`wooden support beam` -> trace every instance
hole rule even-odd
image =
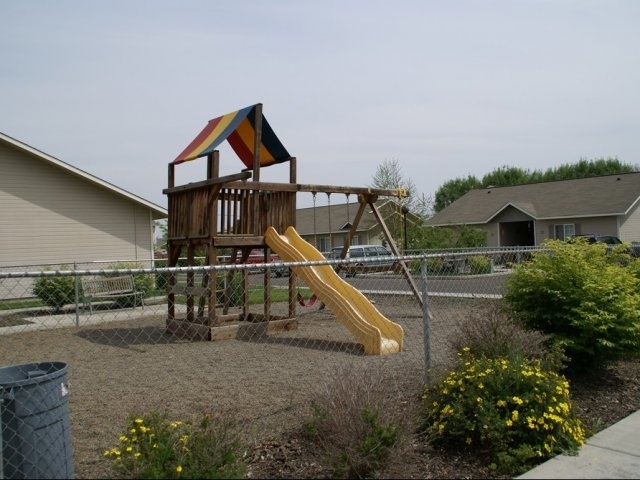
[[[400,256],[400,252],[377,207],[374,202],[368,202],[373,212],[376,219],[380,225],[390,247],[392,253],[396,256]],[[405,262],[401,260],[400,264],[401,270],[410,287],[421,307],[423,306],[423,301],[421,293],[416,284]]]

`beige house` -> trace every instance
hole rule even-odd
[[[154,243],[154,221],[167,217],[167,210],[4,134],[0,134],[0,268],[81,263],[92,261],[133,261],[152,262]]]
[[[426,226],[436,227],[468,225],[487,231],[488,246],[537,246],[547,239],[565,239],[576,234],[590,234],[613,235],[628,243],[640,241],[640,212],[638,208],[640,197],[640,172],[614,175],[503,187],[492,187],[472,190],[426,221]]]
[[[360,205],[356,202],[315,207],[296,209],[296,228],[301,237],[313,245],[321,252],[330,252],[332,248],[341,247],[346,243],[347,236]],[[355,235],[352,239],[351,245],[382,245],[384,237],[381,227],[371,209],[367,208],[360,221]],[[388,227],[393,231],[401,232],[403,215],[396,202],[384,199],[376,204],[381,215]],[[413,214],[407,214],[407,223],[415,220]],[[401,239],[396,237],[394,240],[399,243]]]

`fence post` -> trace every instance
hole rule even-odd
[[[79,301],[79,278],[77,274],[77,266],[76,262],[74,262],[73,267],[75,274],[74,276],[75,282],[74,281],[75,287],[75,319],[76,327],[79,327],[79,308],[80,310]]]
[[[428,387],[431,383],[431,373],[430,330],[430,314],[428,304],[427,272],[427,264],[426,257],[422,257],[420,265],[421,281],[422,288],[421,289],[422,303],[423,331],[424,355],[425,377],[425,382]]]

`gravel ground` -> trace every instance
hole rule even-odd
[[[196,418],[200,413],[212,409],[249,425],[253,449],[249,454],[252,462],[247,476],[255,478],[315,478],[330,475],[321,466],[316,452],[303,441],[299,431],[302,419],[306,417],[316,386],[326,383],[338,368],[347,365],[351,368],[378,368],[388,373],[394,394],[403,398],[398,407],[409,416],[414,414],[419,402],[425,354],[421,310],[413,299],[396,299],[389,305],[379,298],[376,305],[389,318],[401,324],[405,330],[405,350],[401,353],[379,357],[365,356],[348,331],[327,310],[307,309],[299,313],[299,329],[218,342],[190,342],[166,335],[164,331],[165,316],[148,317],[77,328],[64,328],[0,336],[0,357],[3,365],[54,360],[64,361],[69,365],[70,405],[76,478],[116,478],[102,452],[115,444],[130,414],[164,410],[175,419]],[[598,431],[640,408],[640,362],[635,359],[615,365],[605,374],[577,380],[571,385],[574,401],[587,427]],[[419,438],[415,438],[392,460],[382,476],[389,478],[487,478],[492,476],[480,460],[451,453],[435,451]],[[454,302],[443,300],[430,302],[433,318],[430,324],[430,359],[433,366],[444,366],[452,358],[447,339],[455,330],[455,325],[476,308],[474,301]]]

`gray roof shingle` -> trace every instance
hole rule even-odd
[[[501,187],[492,187],[472,190],[427,220],[427,225],[436,226],[463,224],[482,224],[490,222],[496,215],[511,206],[538,220],[560,218],[573,218],[599,216],[624,215],[638,202],[640,195],[640,172],[568,180]]]

